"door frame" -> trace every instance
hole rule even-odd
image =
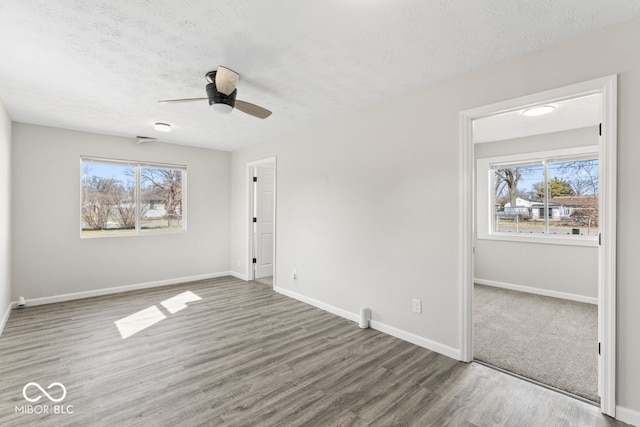
[[[462,111],[460,115],[460,234],[461,238],[460,247],[460,340],[461,360],[467,362],[473,361],[473,290],[475,223],[476,219],[475,204],[475,166],[472,121],[476,119],[543,104],[599,93],[602,97],[602,133],[599,142],[600,184],[599,210],[601,241],[598,253],[598,335],[601,351],[598,363],[598,388],[601,399],[601,412],[615,418],[616,400],[616,209],[617,131],[617,74],[600,78]]]
[[[248,225],[247,232],[247,252],[246,256],[247,264],[246,274],[247,280],[254,280],[254,275],[255,271],[252,262],[254,250],[253,226],[254,193],[253,174],[255,167],[267,164],[273,164],[274,172],[273,210],[273,285],[274,289],[276,285],[276,255],[277,227],[277,159],[275,156],[254,161],[247,162],[246,168],[247,190],[247,215],[245,219]]]

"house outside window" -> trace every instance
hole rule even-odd
[[[512,239],[508,236],[529,237],[534,239],[545,238],[560,238],[593,240],[598,238],[599,230],[599,164],[597,147],[583,147],[571,149],[518,155],[478,160],[478,210],[486,209],[486,223],[483,222],[483,215],[479,215],[478,228],[478,238]],[[482,188],[482,174],[487,177],[487,188]]]

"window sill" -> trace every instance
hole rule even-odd
[[[88,235],[80,235],[80,239],[91,239],[114,238],[130,237],[149,236],[154,236],[167,235],[187,233],[187,229],[180,229],[178,230],[156,231],[149,230],[137,232],[121,233],[106,234]]]
[[[488,240],[505,241],[527,243],[558,245],[578,246],[589,247],[598,247],[598,237],[586,237],[580,236],[572,237],[569,235],[565,236],[557,235],[517,235],[509,233],[494,233],[490,234],[478,234],[478,240]]]

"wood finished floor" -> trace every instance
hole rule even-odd
[[[228,277],[23,309],[13,311],[0,339],[0,426],[9,426],[333,426],[396,425],[419,426],[622,426],[626,425],[599,414],[598,408],[477,364],[465,364],[376,331],[359,329],[356,324],[276,293],[263,284]],[[15,407],[28,404],[22,396],[23,386],[32,380],[45,387],[56,381],[66,385],[67,396],[61,404],[73,406],[73,414],[28,415],[15,413]],[[155,305],[167,318],[124,340],[113,322]],[[172,315],[159,303],[188,290],[203,298]]]

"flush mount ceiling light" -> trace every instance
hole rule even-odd
[[[171,130],[171,125],[166,123],[157,122],[154,126],[155,130],[163,132],[170,132]]]
[[[540,106],[526,109],[521,113],[525,116],[531,117],[536,116],[544,115],[553,112],[556,108],[555,106],[549,105],[543,105],[545,106]]]

